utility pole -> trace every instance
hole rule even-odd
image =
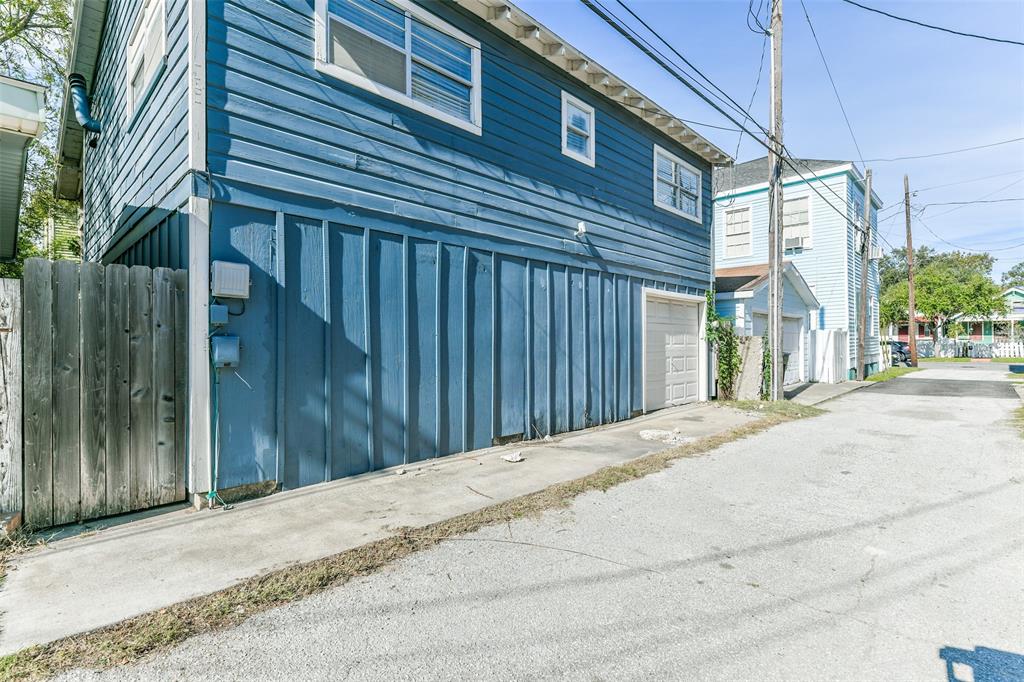
[[[905,200],[906,246],[906,257],[908,269],[908,340],[910,355],[910,362],[912,367],[918,367],[917,346],[916,342],[917,328],[914,282],[913,257],[914,255],[913,248],[911,222],[909,180],[906,174],[904,178]]]
[[[775,401],[783,399],[782,354],[782,289],[783,199],[782,176],[783,125],[782,116],[782,0],[772,0],[770,32],[771,36],[771,114],[770,118],[771,134],[770,144],[769,191],[770,216],[769,231],[769,305],[768,336],[771,360],[770,400]]]
[[[861,253],[861,274],[860,301],[858,321],[857,358],[856,376],[858,380],[865,380],[865,343],[867,319],[869,265],[870,261],[871,241],[871,219],[870,221],[872,174],[871,168],[865,170],[865,193]]]

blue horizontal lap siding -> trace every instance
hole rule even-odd
[[[642,287],[702,294],[710,276],[711,172],[707,163],[490,29],[446,5],[430,3],[432,11],[483,42],[483,135],[472,134],[314,71],[312,1],[283,2],[210,4],[208,29],[208,153],[214,203],[214,244],[233,239],[219,230],[251,229],[252,215],[258,215],[262,231],[284,230],[262,248],[282,244],[283,254],[238,255],[255,263],[276,262],[274,303],[253,296],[246,306],[260,320],[276,319],[261,334],[277,340],[243,352],[243,366],[277,367],[259,392],[225,381],[223,401],[260,402],[258,431],[279,443],[277,466],[283,485],[291,487],[488,446],[499,440],[536,437],[625,418],[642,410],[641,341]],[[664,146],[703,170],[702,224],[653,206],[653,144]],[[561,89],[565,88],[597,108],[597,165],[591,168],[560,154]],[[222,442],[223,486],[253,481],[250,441]],[[588,224],[584,238],[575,235],[580,220]]]
[[[140,1],[112,3],[108,11],[97,69],[91,92],[93,111],[103,125],[96,148],[85,147],[83,193],[83,254],[86,260],[99,260],[114,243],[141,221],[152,220],[151,210],[168,207],[166,199],[177,188],[187,163],[187,2],[183,0],[166,0],[167,63],[147,99],[131,117],[127,111],[125,51],[131,27],[142,5]],[[141,236],[133,233],[131,239]]]

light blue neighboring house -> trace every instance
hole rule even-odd
[[[850,378],[855,377],[861,273],[860,236],[865,192],[863,174],[852,161],[799,159],[793,162],[800,170],[800,175],[787,168],[783,175],[784,197],[784,259],[797,269],[818,303],[816,328],[822,330],[845,330],[848,334],[845,363]],[[716,271],[766,265],[768,258],[768,157],[763,157],[715,172],[714,253]],[[867,375],[882,370],[881,349],[879,341],[877,213],[883,202],[872,192],[872,245],[868,271],[868,310],[864,359]]]
[[[707,399],[709,362],[703,328],[705,296],[712,282],[712,169],[732,159],[673,115],[510,3],[473,0],[282,0],[271,2],[178,0],[77,1],[69,79],[60,135],[58,193],[83,202],[85,260],[189,270],[189,493],[266,483],[292,488],[480,448],[623,420],[660,407]],[[210,371],[211,301],[224,305],[244,295],[217,335],[241,340],[238,367]],[[220,274],[248,267],[248,286],[230,294],[210,284]]]

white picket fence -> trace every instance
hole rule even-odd
[[[989,358],[1024,357],[1024,342],[1009,342],[987,343],[948,339],[940,339],[937,343],[930,340],[918,340],[918,352],[921,357],[976,358],[980,359]]]

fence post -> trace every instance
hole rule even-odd
[[[0,523],[3,527],[0,532],[12,530],[20,525],[23,506],[22,414],[21,327],[21,281],[13,279],[0,279]]]

